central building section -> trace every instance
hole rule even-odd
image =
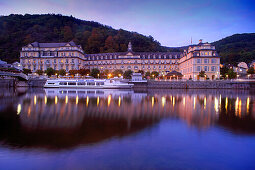
[[[160,73],[168,72],[173,71],[178,71],[178,63],[179,59],[183,56],[182,52],[134,52],[132,49],[132,45],[130,41],[129,43],[127,52],[110,53],[90,54],[85,54],[84,56],[84,60],[87,60],[86,65],[87,68],[91,69],[96,68],[103,71],[104,70],[109,70],[109,71],[118,69],[125,70],[131,70],[135,71],[142,70],[145,72],[150,71],[148,72],[156,71]]]

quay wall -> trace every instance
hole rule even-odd
[[[136,89],[140,89],[144,88],[149,89],[255,89],[255,81],[215,81],[193,81],[187,80],[189,81],[149,81],[145,83],[133,83],[135,84],[134,87]]]
[[[27,81],[21,81],[17,79],[13,78],[9,78],[11,79],[0,79],[0,87],[43,87],[46,82],[46,79],[40,79],[36,78],[30,79]]]

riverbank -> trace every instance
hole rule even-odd
[[[184,81],[157,81],[149,80],[148,82],[144,83],[133,83],[135,84],[134,88],[137,89],[255,89],[255,81],[238,81],[224,80],[204,81],[194,81],[190,80]]]
[[[194,81],[190,80],[184,81],[158,81],[148,80],[148,82],[135,82],[134,85],[134,89],[246,89],[250,89],[255,90],[255,81],[242,80],[237,80],[233,81],[229,80],[224,80],[204,81]],[[9,79],[0,79],[0,87],[43,87],[46,81],[46,79],[42,79],[36,78],[30,79],[27,81],[18,81],[17,79],[11,78]]]

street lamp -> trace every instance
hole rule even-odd
[[[98,78],[99,80],[99,74],[97,74]]]
[[[121,74],[118,74],[119,77],[121,77]]]

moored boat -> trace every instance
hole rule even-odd
[[[48,79],[45,84],[44,87],[47,88],[78,88],[97,89],[128,89],[132,88],[134,84],[129,84],[128,82],[124,82],[118,79]]]

